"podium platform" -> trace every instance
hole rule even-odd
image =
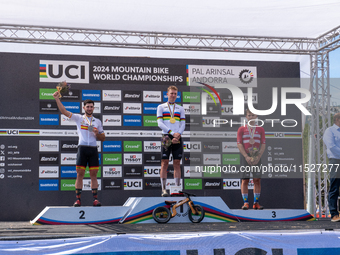
[[[127,224],[139,224],[156,223],[152,216],[152,211],[159,206],[165,206],[165,200],[181,201],[186,197],[131,197],[121,206],[83,207],[46,207],[35,219],[31,221],[32,225],[48,224],[53,225],[100,224],[116,223]],[[236,222],[258,222],[281,221],[312,221],[316,219],[304,209],[289,209],[241,210],[231,210],[223,200],[219,197],[191,197],[192,201],[196,204],[202,205],[205,211],[205,216],[201,223]],[[185,204],[176,209],[177,215],[167,223],[191,223],[188,217],[189,206]]]

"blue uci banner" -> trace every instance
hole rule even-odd
[[[134,115],[126,116],[127,115],[123,116],[123,126],[142,126],[142,116],[138,115]]]
[[[42,125],[59,125],[59,119],[60,119],[58,114],[40,114],[39,117],[39,124]]]
[[[120,141],[104,141],[103,144],[103,152],[121,152],[122,150],[122,142]]]
[[[82,99],[83,101],[87,99],[90,99],[94,101],[100,101],[101,99],[101,91],[99,90],[82,90]]]
[[[163,102],[167,102],[168,100],[167,91],[163,91]],[[181,92],[178,92],[177,97],[175,101],[176,102],[181,102]]]
[[[60,174],[61,178],[75,178],[77,177],[76,166],[61,166],[60,169],[61,173]]]
[[[152,114],[156,115],[157,113],[157,108],[159,104],[160,103],[144,103],[143,106],[143,113],[146,114]]]
[[[59,180],[57,179],[41,179],[43,180],[39,180],[39,191],[58,191],[59,189]]]
[[[67,110],[73,113],[80,113],[80,103],[78,102],[63,102],[63,104],[66,110]]]

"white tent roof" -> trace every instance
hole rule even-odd
[[[175,0],[171,1],[149,0],[144,1],[138,0],[57,0],[42,1],[34,0],[27,1],[23,0],[0,0],[0,23],[7,24],[18,24],[90,28],[137,31],[157,31],[164,32],[239,35],[248,35],[288,37],[316,37],[340,25],[340,17],[339,13],[340,5],[339,0],[291,0],[279,1],[259,0],[255,1],[247,0],[236,1],[228,0],[212,0],[208,1],[196,0]]]

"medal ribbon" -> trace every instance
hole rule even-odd
[[[255,134],[256,127],[252,127],[254,128],[252,130],[249,125],[247,126],[251,139],[255,138],[254,137],[254,133]]]
[[[92,126],[92,123],[93,117],[91,117],[91,123],[89,120],[87,116],[85,114],[85,118],[87,122],[89,125],[90,126]]]
[[[170,105],[168,101],[167,103],[169,110],[171,119],[172,118],[174,118],[174,113],[175,103],[173,106],[173,110],[171,111]]]

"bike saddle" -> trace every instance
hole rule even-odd
[[[168,205],[172,205],[177,203],[177,201],[171,201],[165,200],[164,202]]]

